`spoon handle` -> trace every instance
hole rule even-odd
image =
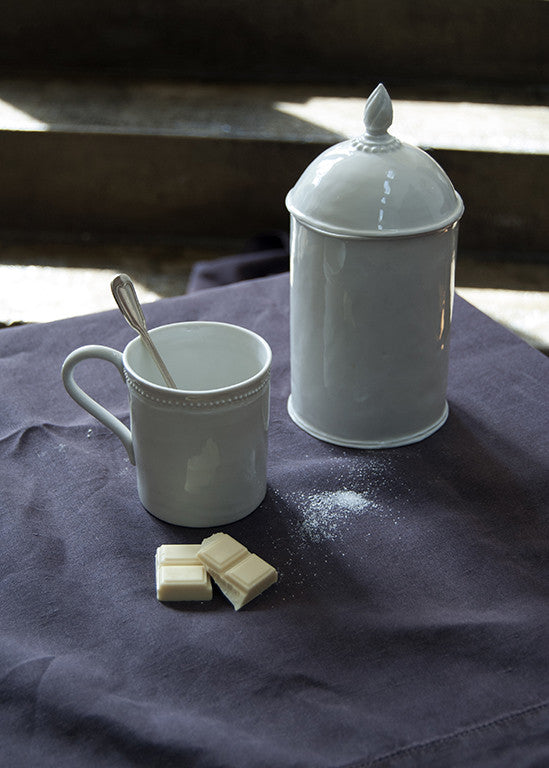
[[[111,283],[111,289],[116,302],[123,315],[131,327],[139,333],[143,331],[147,331],[145,318],[133,284],[129,276],[125,274],[120,274],[113,279]]]
[[[167,385],[175,390],[177,387],[157,349],[148,333],[141,333],[141,337],[148,349],[163,377]]]
[[[111,281],[111,289],[115,300],[121,312],[131,327],[138,332],[159,369],[165,381],[168,386],[175,389],[177,387],[149,334],[147,330],[145,318],[133,284],[129,276],[125,274],[120,274]]]

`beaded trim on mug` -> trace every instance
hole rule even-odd
[[[194,395],[181,395],[177,398],[161,397],[152,394],[147,391],[124,371],[124,375],[127,385],[142,397],[159,405],[171,407],[202,408],[211,408],[220,407],[244,401],[253,396],[262,392],[268,386],[270,379],[269,374],[255,387],[233,395],[222,397],[223,396]]]

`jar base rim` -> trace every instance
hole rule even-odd
[[[362,449],[379,449],[403,446],[419,442],[433,434],[446,422],[449,412],[449,408],[446,400],[441,416],[432,424],[420,431],[382,440],[363,440],[349,439],[341,436],[331,435],[317,428],[299,416],[293,407],[291,394],[287,403],[288,413],[293,422],[300,428],[312,436],[325,442],[343,447],[348,447]]]

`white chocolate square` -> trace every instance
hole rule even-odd
[[[197,557],[197,552],[201,545],[163,545],[157,548],[155,560],[156,570],[156,587],[157,599],[161,601],[197,601],[212,600],[212,587],[210,578],[205,568]]]
[[[255,554],[250,554],[234,566],[225,573],[225,579],[238,588],[245,590],[251,590],[260,587],[261,591],[268,586],[276,581],[276,571],[271,565]]]
[[[238,610],[260,594],[269,586],[276,582],[278,577],[276,569],[258,556],[249,552],[246,548],[230,536],[222,533],[218,533],[204,540],[203,544],[198,553],[198,557],[227,598],[231,601],[235,609]]]
[[[189,544],[170,544],[157,547],[157,564],[162,566],[167,565],[200,565],[200,561],[197,556],[198,551],[201,545]]]
[[[268,587],[277,581],[277,570],[261,558],[254,554],[249,554],[224,574],[224,580],[234,591],[231,601],[237,610],[260,594]]]
[[[217,533],[203,540],[202,544],[198,551],[199,560],[205,565],[208,571],[213,574],[221,574],[238,562],[248,551],[243,545],[227,534],[221,533]]]
[[[173,566],[159,566],[157,573],[157,598],[161,601],[203,601],[212,599],[212,588],[210,579],[204,567],[200,565],[175,565]]]

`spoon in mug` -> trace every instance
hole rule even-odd
[[[111,281],[111,289],[115,300],[121,312],[128,323],[132,328],[138,332],[140,336],[160,371],[167,386],[176,389],[177,387],[148,332],[144,315],[133,284],[129,276],[125,274],[120,274]]]

